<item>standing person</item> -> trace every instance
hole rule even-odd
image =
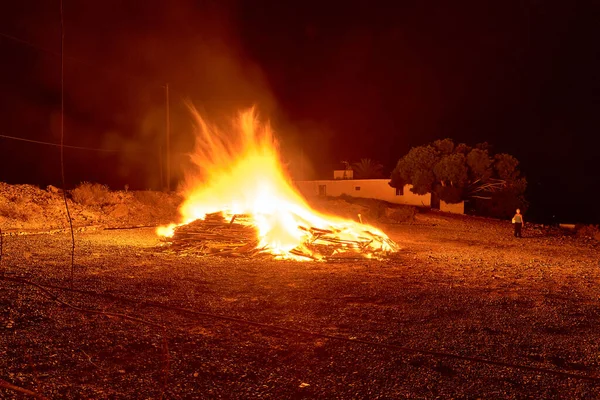
[[[517,237],[521,238],[522,236],[521,231],[524,224],[524,220],[523,217],[520,212],[520,209],[516,209],[516,213],[513,218],[512,222],[514,225],[514,236]]]

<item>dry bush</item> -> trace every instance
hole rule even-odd
[[[110,192],[108,186],[95,183],[84,182],[71,191],[71,198],[77,203],[86,206],[100,206],[113,204],[117,203],[117,199],[114,193]]]
[[[307,200],[310,207],[316,211],[324,214],[337,216],[346,219],[358,221],[358,215],[365,216],[368,214],[368,208],[361,205],[350,203],[340,198],[332,197],[312,197]]]
[[[375,200],[375,201],[370,202],[370,204],[367,203],[368,207],[367,218],[372,221],[380,221],[385,219],[387,211],[387,205],[383,202]]]
[[[26,222],[29,220],[29,213],[27,212],[28,208],[23,206],[22,202],[12,202],[6,203],[2,202],[0,205],[0,217],[8,219],[21,221]]]
[[[146,191],[136,191],[132,193],[134,193],[134,197],[138,202],[147,206],[154,207],[159,207],[167,202],[162,193],[148,190]]]
[[[392,222],[398,223],[403,222],[409,222],[413,221],[416,213],[415,207],[409,206],[400,206],[396,207],[387,209],[387,218]]]
[[[416,207],[405,205],[399,205],[376,199],[354,197],[347,195],[341,195],[339,198],[351,204],[359,205],[367,209],[365,216],[368,221],[375,221],[387,223],[393,223],[410,222],[414,220],[414,217],[417,211]]]

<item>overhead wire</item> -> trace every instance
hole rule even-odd
[[[9,39],[40,51],[48,53],[56,56],[60,56],[60,52],[53,51],[42,47],[35,44],[31,42],[6,33],[0,31],[0,37],[8,38]]]
[[[105,152],[131,152],[129,153],[145,152],[142,150],[131,150],[111,149],[97,148],[81,146],[67,145],[63,143],[56,143],[36,140],[6,135],[0,134],[0,138],[26,142],[38,144],[47,145],[58,147],[76,149],[81,150],[85,150]]]
[[[91,147],[70,145],[63,144],[62,147],[67,148],[79,150],[94,151],[113,153],[121,153],[154,154],[150,151],[141,149],[132,150],[118,149],[111,149]],[[52,146],[61,148],[61,143],[49,142],[31,139],[14,136],[0,134],[0,138],[37,144]],[[172,154],[184,155],[190,154],[187,152],[172,152]]]

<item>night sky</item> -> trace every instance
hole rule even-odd
[[[193,142],[191,119],[184,103],[189,99],[210,117],[221,119],[255,103],[264,117],[270,119],[279,135],[284,155],[296,175],[302,165],[305,176],[329,178],[343,160],[354,162],[366,157],[382,162],[388,174],[409,148],[447,137],[471,145],[486,141],[497,151],[516,155],[529,182],[530,217],[544,222],[577,222],[600,223],[598,150],[600,144],[598,15],[592,3],[532,0],[492,2],[401,2],[393,6],[383,6],[388,2],[316,1],[86,1],[64,0],[65,38],[65,144],[116,151],[66,149],[66,178],[70,186],[82,181],[96,181],[120,190],[126,183],[133,189],[160,188],[160,156],[164,150],[165,83],[170,84],[172,144],[175,181]],[[23,0],[0,4],[0,118],[0,134],[55,143],[60,142],[60,24],[59,1]],[[59,149],[55,147],[0,138],[0,180],[8,183],[60,184]]]

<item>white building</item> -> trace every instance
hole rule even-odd
[[[334,180],[295,181],[294,183],[302,195],[308,198],[318,196],[326,196],[337,197],[342,195],[346,195],[354,197],[378,199],[391,203],[417,206],[432,207],[432,195],[428,193],[424,195],[417,195],[410,191],[411,185],[405,185],[403,189],[397,189],[389,186],[390,179],[356,179],[348,178],[351,174],[342,175],[339,171],[334,171]],[[434,208],[438,208],[442,211],[453,213],[464,214],[464,202],[453,204],[449,204],[439,200],[439,206]]]

